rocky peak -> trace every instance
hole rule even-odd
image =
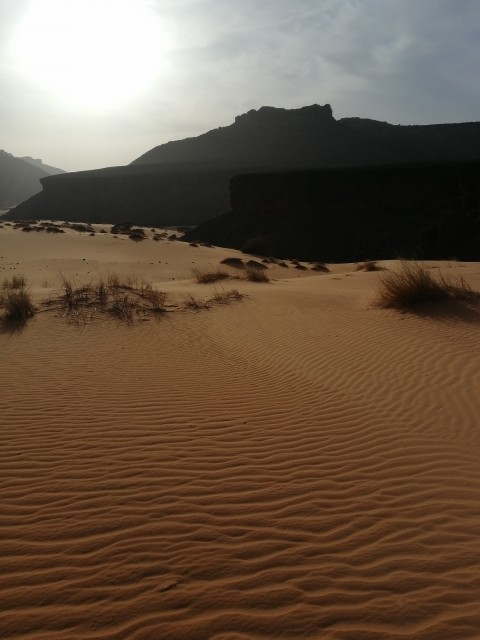
[[[317,123],[321,122],[330,123],[336,122],[335,121],[330,103],[323,106],[317,104],[313,104],[302,108],[294,109],[277,108],[268,106],[264,106],[257,110],[253,109],[244,114],[235,117],[235,125],[260,126],[267,124],[272,124],[276,125],[281,124],[295,124],[301,122],[313,122]]]

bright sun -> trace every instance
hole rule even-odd
[[[59,103],[85,111],[109,110],[124,106],[151,87],[164,66],[165,37],[158,19],[144,0],[30,0],[24,15],[10,43],[10,53],[18,70],[25,76],[49,92]]]

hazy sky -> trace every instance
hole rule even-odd
[[[331,103],[335,117],[358,116],[404,124],[451,122],[480,120],[480,0],[0,0],[0,147],[17,156],[30,155],[70,171],[127,163],[158,144],[198,134],[231,123],[236,115],[264,105],[292,108],[315,103]]]

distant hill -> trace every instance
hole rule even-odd
[[[196,137],[167,143],[156,147],[139,157],[131,164],[142,164],[196,162],[214,162],[224,166],[267,167],[285,169],[327,167],[358,166],[406,162],[474,160],[480,158],[480,122],[454,124],[405,126],[358,118],[345,118],[337,121],[333,116],[331,105],[322,106],[316,105],[291,110],[271,107],[264,107],[236,117],[233,124],[213,130]]]
[[[435,161],[468,161],[480,158],[480,123],[410,126],[403,126],[355,118],[335,120],[329,104],[323,106],[313,105],[297,109],[263,107],[236,117],[233,123],[192,138],[170,142],[153,148],[127,166],[46,177],[42,179],[43,191],[32,199],[23,203],[9,214],[12,218],[40,218],[45,216],[89,221],[115,222],[127,219],[133,223],[153,226],[183,224],[194,225],[230,210],[229,182],[234,175],[282,170],[316,169],[330,167],[353,167]]]
[[[6,208],[14,206],[29,198],[35,194],[41,191],[42,187],[40,180],[50,175],[41,168],[14,156],[0,149],[0,208]]]
[[[23,156],[25,157],[20,157],[20,159],[32,165],[36,166],[44,171],[50,175],[54,175],[63,173],[67,173],[65,171],[59,168],[48,165],[43,163],[42,159],[36,159],[32,157],[28,156]]]

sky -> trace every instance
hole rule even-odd
[[[14,155],[41,158],[45,163],[72,171],[127,164],[156,145],[196,135],[233,122],[235,116],[264,105],[287,108],[330,103],[335,117],[365,117],[397,124],[423,124],[480,120],[480,0],[0,0],[0,148]]]

